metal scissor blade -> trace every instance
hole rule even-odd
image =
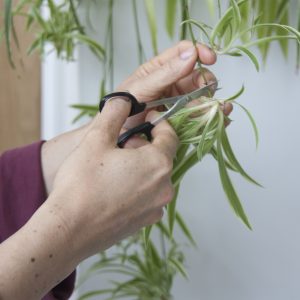
[[[178,101],[182,96],[181,94],[180,96],[176,96],[162,99],[149,102],[147,102],[146,107],[147,108],[152,108],[163,105],[172,105]]]
[[[209,84],[204,87],[203,87],[185,95],[181,96],[173,106],[158,118],[151,123],[154,125],[158,124],[161,121],[167,119],[178,111],[184,107],[190,102],[202,96],[207,95],[207,92],[211,90],[210,89],[212,86],[217,84],[217,82],[212,82],[214,83]]]

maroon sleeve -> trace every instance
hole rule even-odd
[[[24,225],[47,198],[46,194],[41,165],[41,147],[44,142],[38,142],[28,146],[11,150],[4,153],[0,158],[0,243],[17,231]],[[42,299],[47,300],[52,300],[56,299],[63,300],[68,299],[73,291],[75,278],[75,271],[70,276],[63,281],[57,286],[47,295]]]

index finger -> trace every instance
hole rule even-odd
[[[152,138],[153,136],[152,144],[169,157],[174,160],[176,153],[179,144],[179,140],[174,130],[171,126],[167,121],[164,120],[160,122],[152,129]],[[146,121],[150,121],[150,122],[157,118],[160,114],[159,113],[155,111],[150,111],[146,117]]]
[[[173,47],[167,49],[144,64],[143,66],[149,73],[159,67],[160,67],[166,63],[171,59],[177,56],[181,53],[190,48],[193,47],[193,43],[191,41],[183,40]],[[198,52],[198,58],[199,56],[201,62],[206,65],[211,65],[215,63],[216,61],[216,56],[215,52],[205,45],[203,44],[197,43],[196,47]]]

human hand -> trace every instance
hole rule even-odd
[[[206,81],[215,81],[216,79],[214,75],[205,68],[202,76],[200,76],[199,71],[194,69],[194,67],[198,56],[202,63],[208,65],[215,63],[216,59],[215,53],[206,46],[199,44],[196,51],[194,45],[189,41],[182,41],[175,46],[163,52],[159,55],[141,66],[127,79],[118,86],[117,90],[122,91],[127,90],[137,97],[141,101],[149,101],[163,97],[175,96],[181,94],[187,93],[204,85]],[[54,179],[59,168],[63,162],[73,150],[82,140],[90,126],[89,124],[74,131],[69,132],[59,136],[45,143],[42,148],[42,166],[46,189],[48,194],[52,191]],[[142,113],[137,116],[128,118],[121,133],[145,120],[146,113]],[[145,144],[145,140],[138,137],[132,137],[125,145],[126,148],[135,148]],[[224,108],[224,114],[227,115],[232,111],[232,105],[228,103]],[[199,104],[196,99],[191,105]]]
[[[96,116],[86,135],[80,144],[66,160],[59,170],[54,183],[54,189],[46,203],[50,210],[60,217],[63,223],[72,248],[74,253],[79,256],[79,261],[99,251],[107,248],[116,242],[135,232],[142,227],[157,222],[162,217],[163,207],[169,203],[173,196],[173,189],[170,178],[173,160],[178,142],[176,134],[168,123],[164,121],[157,125],[152,131],[153,141],[137,149],[120,149],[115,147],[121,128],[129,113],[130,107],[129,103],[121,99],[115,99],[106,104],[101,114]],[[155,118],[156,112],[151,112],[147,117],[150,121]]]
[[[188,41],[181,41],[175,46],[165,51],[139,67],[130,77],[120,84],[117,90],[123,91],[126,90],[133,94],[139,101],[147,102],[162,97],[169,97],[178,95],[188,93],[205,85],[209,82],[217,81],[214,74],[204,68],[201,73],[194,67],[198,57],[203,64],[210,65],[215,63],[216,59],[216,54],[205,45],[198,44],[196,49],[192,42]],[[125,124],[123,131],[139,124],[144,121],[146,113],[140,113],[139,115],[129,118]],[[143,144],[143,140],[136,138],[131,138],[127,143],[126,147],[134,147]],[[228,103],[224,107],[224,114],[229,115],[232,110],[232,104]],[[188,104],[192,106],[199,104],[197,99]]]

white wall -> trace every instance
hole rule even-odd
[[[232,176],[254,229],[251,233],[232,213],[220,185],[216,163],[209,157],[190,171],[183,181],[179,202],[179,208],[187,220],[199,245],[199,249],[186,249],[190,278],[188,282],[178,277],[175,282],[173,293],[175,300],[189,299],[224,300],[300,300],[300,234],[300,162],[299,158],[300,148],[300,77],[295,74],[295,62],[293,54],[287,62],[282,57],[278,46],[273,46],[266,67],[258,74],[247,59],[220,58],[212,69],[217,76],[223,89],[217,94],[221,97],[230,95],[239,89],[244,82],[247,89],[240,100],[254,115],[260,130],[260,144],[257,152],[249,122],[242,111],[236,108],[232,114],[234,120],[228,129],[229,135],[236,153],[246,170],[264,185],[264,190],[251,185],[237,176]],[[51,74],[57,79],[51,87],[44,83],[44,108],[53,100],[55,110],[44,114],[44,124],[51,122],[55,128],[49,135],[65,129],[66,120],[63,116],[68,111],[66,103],[81,101],[88,103],[98,102],[98,87],[101,70],[94,58],[86,49],[80,48],[78,64],[74,64],[74,74],[75,82],[62,87],[60,83],[65,77],[60,68],[51,71],[53,64],[45,64],[45,78]],[[134,35],[130,33],[132,22],[128,17],[130,13],[125,1],[119,1],[117,8],[118,17],[114,30],[125,32],[116,42],[115,49],[117,70],[115,82],[119,82],[129,74],[137,64]],[[168,47],[171,43],[163,31],[159,37],[160,49]],[[93,9],[91,17],[94,22],[104,16],[104,11]],[[103,286],[103,282],[97,282],[94,278],[82,290]],[[68,95],[64,92],[78,88],[76,97],[65,99]],[[141,27],[143,34],[147,36],[147,28]],[[63,99],[64,107],[59,103],[58,98]],[[164,11],[160,10],[157,17],[162,16]],[[146,23],[141,12],[142,24]],[[53,94],[47,94],[48,89],[52,90]]]

